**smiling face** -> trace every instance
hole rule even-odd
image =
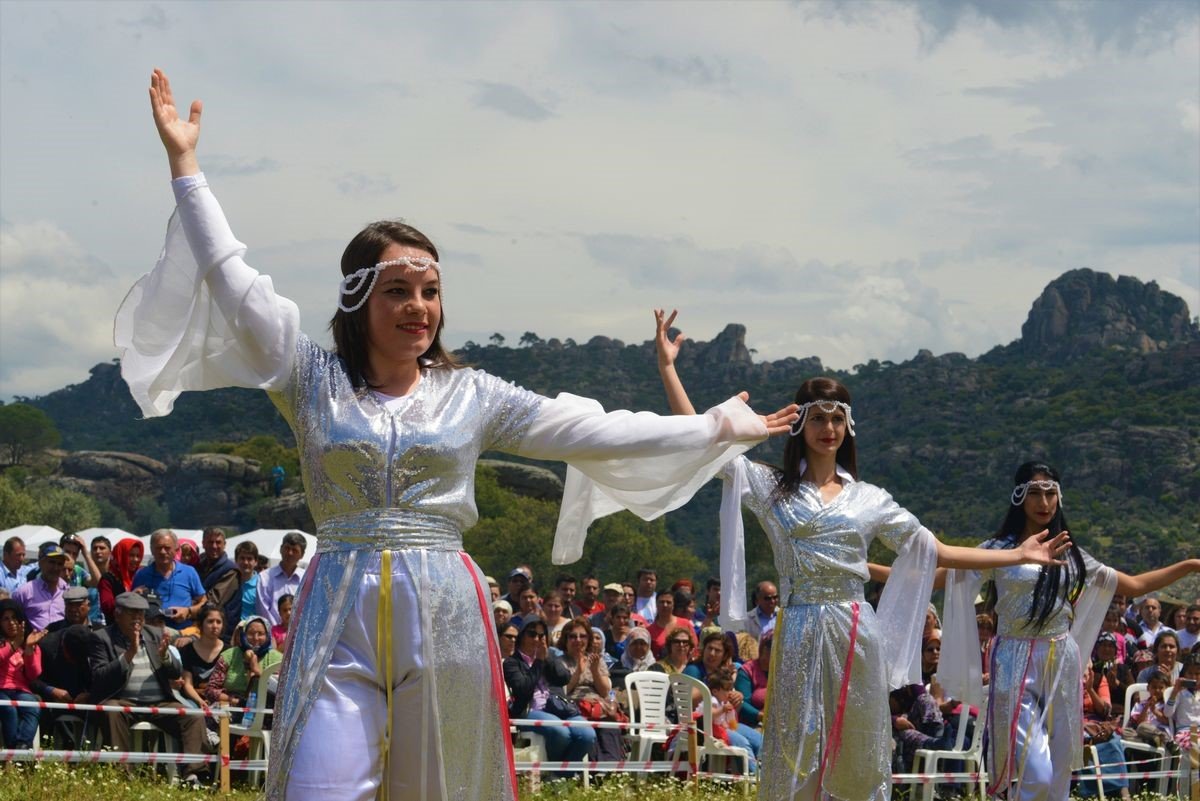
[[[1156,660],[1159,665],[1168,665],[1173,667],[1177,657],[1179,649],[1178,641],[1173,635],[1167,634],[1163,634],[1156,640],[1155,651]]]
[[[382,270],[366,304],[368,357],[369,364],[394,364],[414,362],[432,346],[442,317],[439,271],[433,268],[422,271],[403,265],[392,265]],[[430,253],[414,246],[393,243],[384,250],[380,258],[381,262],[405,258],[432,258]]]
[[[245,631],[245,639],[247,643],[251,648],[256,649],[261,647],[267,643],[269,635],[264,624],[259,621],[254,621],[247,625]]]
[[[226,541],[224,533],[219,530],[209,530],[204,533],[202,545],[206,557],[210,562],[214,562],[222,556],[225,552]]]

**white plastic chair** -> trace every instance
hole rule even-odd
[[[1165,771],[1170,769],[1171,755],[1166,749],[1152,745],[1136,738],[1132,739],[1127,738],[1125,733],[1129,726],[1129,720],[1132,709],[1148,689],[1147,684],[1143,682],[1131,684],[1127,688],[1121,728],[1122,743],[1127,754],[1132,750],[1151,755],[1158,760],[1160,766],[1156,769]],[[1157,779],[1157,794],[1166,796],[1169,784],[1169,778],[1165,776]],[[1168,698],[1173,687],[1168,687],[1164,695],[1164,701]]]
[[[972,738],[968,744],[964,742],[970,716],[969,706],[965,704],[961,705],[955,742],[951,749],[917,749],[914,756],[913,773],[933,779],[923,784],[923,801],[933,801],[935,785],[940,761],[962,761],[966,769],[976,771],[979,775],[977,784],[980,799],[986,798],[986,772],[983,765],[983,751],[982,747],[984,723],[987,713],[987,703],[986,698],[979,708],[979,713],[974,726]]]
[[[699,692],[700,728],[695,762],[698,768],[706,764],[714,772],[730,772],[716,769],[719,764],[722,769],[727,768],[726,763],[730,761],[740,762],[743,790],[748,793],[750,777],[750,754],[746,749],[725,744],[713,735],[712,712],[712,695],[706,684],[690,676],[681,673],[670,676],[671,690],[678,718],[682,724],[693,720],[693,692]],[[672,750],[678,758],[690,753],[690,739],[686,730],[681,730],[672,742]]]
[[[629,712],[630,718],[629,741],[637,762],[646,762],[651,759],[653,746],[657,743],[665,745],[668,739],[666,708],[671,689],[671,678],[665,672],[649,671],[640,671],[627,674],[626,685],[629,695]],[[653,724],[655,728],[645,729],[640,727],[645,724]],[[638,774],[641,779],[646,774]]]
[[[511,727],[514,740],[513,749],[514,762],[536,762],[545,763],[548,759],[544,736],[534,731],[519,731],[515,727]],[[530,791],[536,794],[541,789],[541,774],[540,769],[535,769],[530,772]]]
[[[229,731],[231,739],[243,736],[249,737],[250,746],[247,758],[251,760],[269,759],[271,731],[263,727],[267,715],[263,713],[267,708],[269,692],[273,684],[272,680],[278,673],[282,663],[276,663],[262,670],[257,682],[256,695],[253,716],[249,724],[230,724]],[[265,771],[255,770],[247,772],[251,775],[251,783],[256,787],[261,785],[265,776]]]
[[[165,730],[149,721],[141,721],[131,724],[130,729],[132,740],[132,753],[180,753],[176,738]],[[174,780],[178,779],[178,766],[171,762],[164,762],[159,765],[170,779]],[[147,740],[151,744],[147,748]]]

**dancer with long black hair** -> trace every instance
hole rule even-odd
[[[844,384],[823,376],[805,381],[795,395],[800,415],[785,448],[782,469],[737,458],[723,470],[722,535],[722,621],[726,627],[739,625],[746,617],[741,506],[755,513],[772,544],[780,588],[780,609],[774,632],[759,797],[764,801],[834,798],[850,801],[885,800],[890,793],[891,753],[888,690],[920,682],[921,636],[936,566],[986,567],[1030,562],[1048,564],[1066,544],[1066,536],[1028,539],[1018,550],[1000,552],[944,545],[880,488],[858,479],[852,399]],[[677,414],[696,414],[674,366],[683,337],[668,335],[676,316],[656,309],[658,363],[670,407]],[[864,600],[868,546],[877,538],[898,554],[876,614]]]
[[[1103,565],[1072,541],[1065,564],[1042,566],[1020,565],[989,570],[951,570],[948,574],[943,650],[939,678],[947,694],[975,705],[983,700],[974,604],[983,580],[993,580],[998,629],[991,655],[988,714],[990,738],[990,795],[1005,795],[1012,801],[1061,801],[1068,797],[1072,767],[1080,767],[1082,734],[1081,660],[1089,656],[1115,591],[1133,597],[1160,589],[1200,569],[1200,559],[1183,560],[1170,566],[1131,576]],[[1008,510],[997,534],[979,547],[994,550],[1018,549],[1044,529],[1058,535],[1068,532],[1059,471],[1042,461],[1029,461],[1017,468]]]
[[[462,548],[462,533],[477,521],[473,483],[476,460],[486,450],[570,461],[553,558],[560,563],[579,559],[587,524],[623,507],[649,518],[681,503],[728,460],[772,433],[786,433],[794,408],[760,418],[738,397],[693,421],[624,412],[604,413],[597,402],[567,395],[547,399],[477,370],[459,367],[441,344],[443,267],[434,244],[416,228],[394,220],[370,224],[351,240],[343,255],[332,329],[337,353],[328,352],[300,333],[296,305],[275,293],[271,281],[250,268],[195,158],[203,106],[196,100],[186,119],[179,116],[166,75],[156,69],[149,88],[153,116],[170,163],[177,205],[158,264],[132,288],[116,317],[116,342],[122,350],[122,373],[146,417],[168,414],[181,391],[233,386],[265,388],[296,436],[309,507],[317,524],[318,546],[296,600],[278,695],[266,792],[269,799],[505,801],[516,793],[495,628],[483,574]]]

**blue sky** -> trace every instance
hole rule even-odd
[[[38,3],[0,2],[0,398],[41,394],[85,379],[90,365],[112,358],[111,317],[128,287],[153,265],[172,206],[166,164],[150,118],[145,90],[152,67],[167,69],[179,98],[206,101],[200,160],[253,264],[300,305],[305,330],[322,340],[334,303],[340,250],[365,221],[402,216],[430,234],[443,252],[449,343],[531,331],[549,337],[649,339],[652,306],[678,306],[688,335],[708,339],[729,322],[744,322],[759,359],[817,355],[829,366],[911,357],[919,349],[975,355],[1016,338],[1030,304],[1048,280],[1080,266],[1156,281],[1200,311],[1200,4],[1164,2],[543,3]]]

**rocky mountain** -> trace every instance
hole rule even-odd
[[[1063,470],[1066,507],[1073,532],[1102,557],[1131,570],[1193,552],[1200,535],[1200,380],[1200,332],[1184,301],[1149,282],[1076,269],[1050,282],[1033,304],[1019,339],[976,358],[922,351],[902,363],[871,361],[850,371],[826,371],[817,357],[755,362],[744,325],[730,324],[710,342],[689,342],[678,364],[696,406],[707,406],[745,388],[763,408],[787,403],[801,380],[829,373],[847,384],[854,395],[861,477],[883,486],[938,533],[967,540],[982,539],[1001,522],[1015,466],[1031,457],[1048,460]],[[53,417],[67,449],[135,451],[152,459],[115,458],[115,469],[132,471],[162,462],[162,486],[175,486],[196,441],[243,439],[266,432],[290,444],[290,434],[262,392],[230,390],[184,395],[169,418],[141,421],[113,365],[97,365],[89,381],[31,401]],[[597,335],[583,344],[531,336],[517,348],[469,343],[459,352],[465,361],[544,394],[568,391],[597,398],[608,408],[666,410],[650,342],[630,344]],[[717,488],[710,485],[690,504],[667,517],[670,537],[715,564]],[[200,510],[229,509],[242,502],[237,477],[225,476],[222,489],[189,507],[183,499],[168,506]],[[752,571],[770,572],[765,543],[751,541]],[[757,448],[755,458],[777,463],[783,444],[777,439]],[[301,499],[279,500],[279,516],[299,519]],[[64,479],[87,481],[86,468],[64,466]],[[557,491],[542,482],[540,496]]]

